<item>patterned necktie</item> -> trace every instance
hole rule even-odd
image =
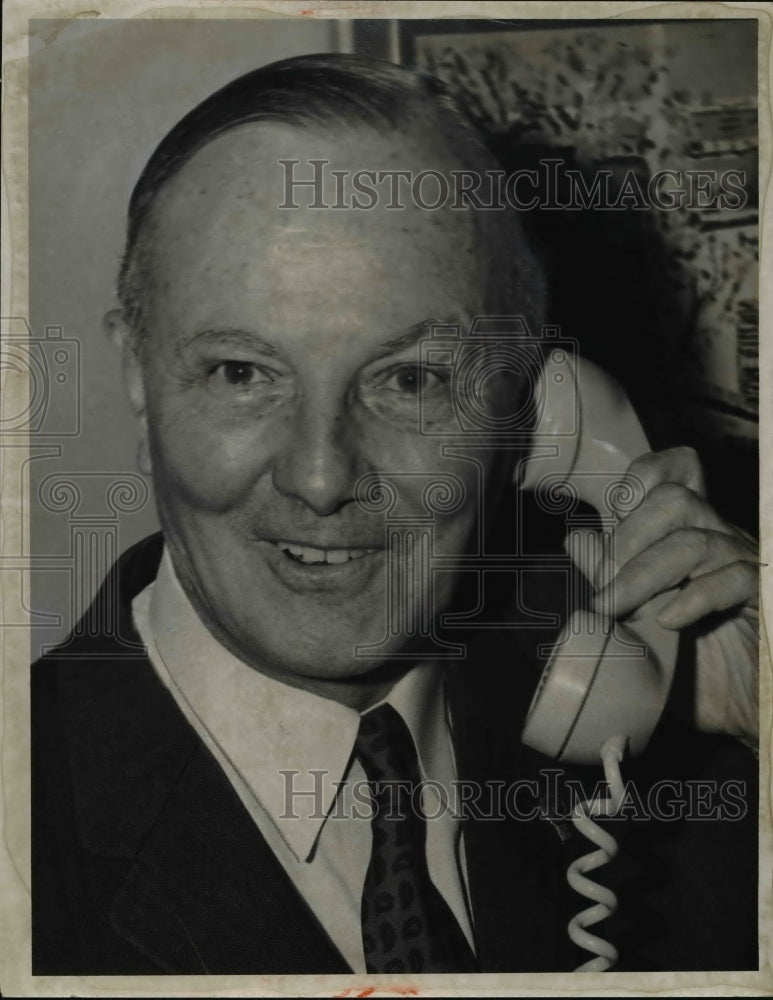
[[[417,753],[409,730],[397,711],[386,704],[362,716],[355,749],[369,782],[374,812],[372,820],[372,852],[363,890],[361,918],[364,951],[368,973],[416,973],[477,971],[477,963],[464,934],[444,898],[430,880],[425,852],[426,822],[420,807],[421,788]]]

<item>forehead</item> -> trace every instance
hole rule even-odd
[[[489,249],[473,211],[427,210],[404,198],[405,209],[389,208],[386,196],[368,210],[312,208],[314,189],[297,187],[292,199],[300,208],[287,207],[288,161],[293,161],[294,178],[312,178],[311,160],[324,160],[327,176],[342,170],[349,185],[353,174],[364,170],[449,171],[458,165],[442,137],[380,135],[370,129],[303,129],[272,123],[242,125],[218,137],[197,153],[162,190],[154,210],[150,256],[153,278],[149,312],[165,330],[187,332],[193,327],[260,327],[261,331],[286,338],[290,329],[320,338],[349,332],[360,341],[371,333],[394,334],[429,317],[472,314],[482,310],[491,273]],[[323,201],[330,206],[336,202],[335,182]]]
[[[431,211],[416,204],[412,195],[412,180],[424,171],[433,170],[447,174],[459,164],[443,135],[379,134],[369,127],[324,129],[299,128],[275,123],[254,123],[231,129],[197,152],[159,194],[153,215],[159,246],[166,240],[175,244],[178,258],[199,256],[204,241],[216,241],[251,249],[262,239],[266,245],[283,243],[285,255],[291,249],[334,248],[361,241],[393,245],[412,242],[422,254],[444,257],[446,264],[453,257],[479,256],[486,247],[472,210],[455,210],[446,206]],[[389,207],[390,181],[379,183],[377,203],[367,209],[335,208],[344,189],[343,204],[350,206],[355,178],[371,171],[402,171],[410,176],[391,182],[400,185],[402,208]],[[322,178],[326,208],[310,207],[318,193],[310,184],[295,183]]]

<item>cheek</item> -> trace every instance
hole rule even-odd
[[[167,501],[176,498],[188,506],[214,513],[222,513],[239,506],[249,495],[257,482],[270,467],[281,430],[281,420],[265,418],[255,421],[215,421],[208,419],[205,407],[199,407],[197,413],[169,411],[154,415],[149,413],[149,439],[156,491]]]

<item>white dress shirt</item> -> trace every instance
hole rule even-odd
[[[152,665],[192,726],[216,758],[258,828],[298,890],[354,971],[365,973],[360,917],[361,897],[371,850],[371,826],[363,800],[367,800],[364,783],[355,799],[354,785],[366,782],[365,772],[352,753],[361,714],[341,704],[272,679],[245,664],[222,646],[201,622],[177,579],[166,551],[156,580],[136,597],[132,606],[134,620]],[[383,699],[400,713],[416,742],[422,779],[433,783],[423,790],[427,824],[427,858],[430,877],[447,902],[473,948],[461,828],[450,807],[456,773],[441,671],[437,664],[424,661],[408,672]]]

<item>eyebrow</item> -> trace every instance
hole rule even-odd
[[[179,341],[177,350],[182,350],[196,343],[202,342],[207,343],[220,343],[224,341],[239,344],[253,348],[257,347],[266,354],[274,356],[279,353],[276,347],[261,338],[255,334],[239,328],[213,328],[199,331]]]
[[[412,345],[429,334],[432,327],[461,327],[461,320],[457,317],[441,320],[436,317],[430,317],[409,328],[403,333],[382,343],[377,349],[377,354],[373,356],[378,358]]]
[[[211,328],[199,331],[179,341],[177,348],[179,352],[198,342],[215,343],[230,342],[256,348],[271,356],[276,356],[280,353],[278,349],[254,333],[238,328]],[[436,326],[454,328],[458,328],[462,325],[458,317],[441,320],[436,317],[430,317],[413,325],[402,333],[381,343],[377,348],[371,360],[376,360],[412,345],[429,334],[432,328]]]

